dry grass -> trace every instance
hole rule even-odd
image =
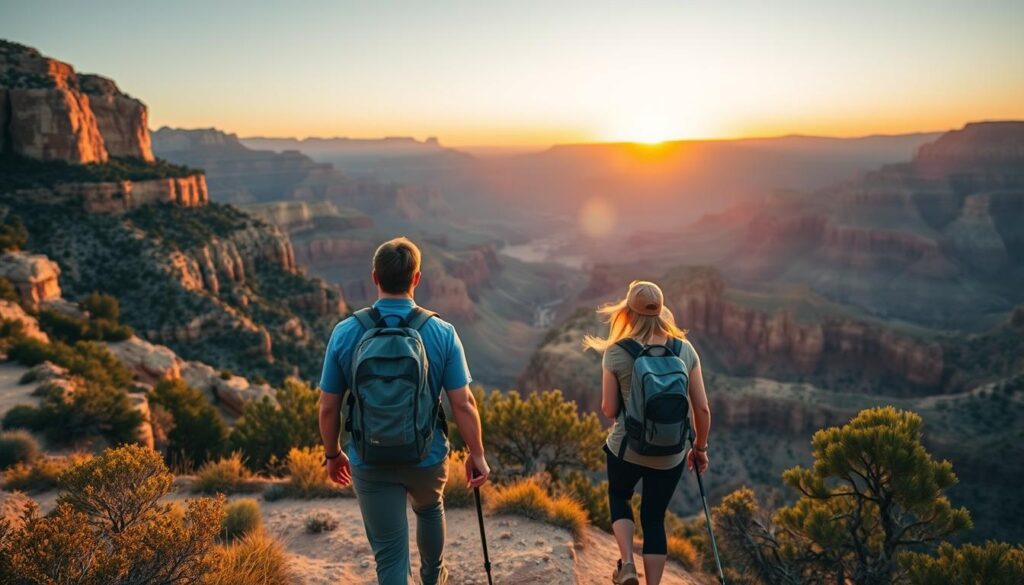
[[[327,475],[326,468],[323,464],[324,452],[322,447],[292,448],[289,453],[285,463],[289,476],[287,487],[287,495],[298,498],[348,497],[352,495],[350,487],[344,488],[332,482]]]
[[[69,467],[89,459],[89,455],[79,454],[73,454],[68,456],[56,457],[40,457],[29,463],[18,463],[6,470],[3,475],[3,488],[8,491],[15,490],[29,492],[40,492],[56,488],[60,474]]]
[[[262,517],[259,504],[255,499],[246,498],[229,502],[224,509],[225,515],[221,523],[221,537],[227,541],[232,541],[252,532],[262,528]]]
[[[231,456],[214,461],[208,461],[198,470],[196,478],[192,486],[192,491],[206,494],[222,493],[227,494],[253,491],[256,487],[254,482],[255,476],[246,466],[241,453],[235,452]]]
[[[333,516],[326,512],[318,512],[308,516],[305,520],[305,526],[307,531],[314,534],[333,531],[338,527],[338,520]]]
[[[216,567],[201,580],[202,585],[277,585],[291,582],[292,577],[287,568],[287,557],[283,546],[263,531],[253,531],[233,543],[223,547],[219,553]]]
[[[444,488],[444,503],[446,508],[457,508],[474,506],[474,494],[472,489],[468,487],[465,478],[465,464],[468,454],[465,450],[453,451],[447,461],[447,481]]]
[[[488,495],[489,506],[492,512],[518,515],[568,529],[577,540],[582,537],[588,524],[587,513],[579,502],[568,496],[551,497],[535,478],[525,478],[500,487]]]
[[[701,565],[701,555],[691,541],[682,537],[671,535],[667,539],[668,558],[673,560],[681,564],[685,568],[692,571],[699,570]]]
[[[549,522],[555,525],[569,530],[577,540],[583,536],[588,525],[588,514],[579,501],[567,496],[559,496],[552,499],[551,502]]]

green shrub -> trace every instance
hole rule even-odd
[[[21,249],[26,243],[28,239],[28,233],[20,217],[8,213],[0,224],[0,251],[9,251]]]
[[[93,291],[80,302],[81,308],[87,311],[93,319],[100,319],[109,321],[115,323],[119,322],[120,310],[118,301],[114,296]]]
[[[480,411],[484,434],[488,442],[488,452],[494,454],[507,475],[531,475],[544,470],[555,479],[572,470],[598,469],[603,461],[601,447],[606,437],[595,414],[580,414],[574,401],[566,400],[558,389],[521,397],[517,392],[502,393],[497,391],[487,394],[481,405]]]
[[[42,517],[36,511],[30,512],[21,527],[6,526],[0,539],[0,557],[8,570],[1,574],[5,582],[11,582],[10,575],[19,575],[18,583],[197,583],[215,567],[214,542],[222,516],[222,501],[205,498],[190,501],[183,511],[180,506],[159,503],[170,491],[172,478],[156,451],[133,445],[109,450],[97,457],[74,465],[61,474],[59,482],[62,489],[55,511]]]
[[[320,441],[318,429],[319,401],[318,393],[307,385],[290,378],[276,394],[276,404],[268,398],[247,403],[243,408],[243,412],[228,440],[231,449],[242,451],[254,469],[266,469],[274,461],[283,461],[293,447],[308,447],[318,445]]]
[[[38,457],[40,450],[38,443],[28,432],[20,431],[14,431],[0,432],[0,470],[5,469],[15,464],[22,463],[30,463]]]
[[[110,157],[105,163],[73,164],[57,160],[46,161],[4,153],[0,158],[0,192],[6,192],[37,187],[50,187],[63,183],[77,183],[108,182],[128,180],[135,181],[195,175],[201,171],[179,165],[175,165],[163,160],[147,161],[132,157]]]
[[[69,400],[54,391],[45,397],[33,416],[27,416],[32,425],[31,429],[44,433],[48,441],[56,444],[72,444],[82,439],[97,437],[102,437],[114,445],[136,441],[139,426],[143,420],[141,413],[134,408],[126,393],[122,390],[93,383],[86,383],[76,389]]]
[[[15,341],[7,352],[10,359],[29,367],[48,361],[68,369],[69,373],[84,378],[85,380],[122,388],[130,387],[134,377],[131,371],[102,345],[87,341],[79,341],[71,345],[58,341],[47,344],[37,340],[21,338]]]
[[[908,553],[901,560],[908,574],[910,585],[1018,585],[1024,582],[1024,546],[989,541],[982,546],[971,544],[965,544],[959,548],[949,543],[941,543],[936,557],[921,553]]]
[[[262,517],[258,502],[250,497],[229,502],[224,508],[225,514],[221,524],[221,537],[227,541],[231,541],[262,528]]]
[[[254,476],[245,464],[241,453],[236,452],[228,457],[213,461],[208,461],[198,470],[196,479],[192,487],[193,491],[206,494],[220,493],[229,494],[256,490],[253,480]]]
[[[326,512],[317,512],[308,516],[305,521],[306,530],[311,533],[316,534],[333,531],[338,527],[338,522],[333,516]]]
[[[4,300],[16,303],[20,302],[20,296],[17,290],[11,282],[10,280],[5,277],[0,277],[0,300]],[[2,236],[0,236],[0,245],[2,245]]]
[[[13,407],[5,413],[2,422],[3,429],[34,429],[38,427],[39,412],[37,408],[27,405],[22,404]]]
[[[50,310],[42,310],[39,316],[40,327],[52,337],[68,343],[72,343],[83,340],[104,341],[121,341],[129,338],[134,333],[130,327],[120,324],[115,320],[100,318],[75,317],[58,311]]]
[[[288,485],[285,483],[272,483],[263,490],[262,496],[264,501],[268,502],[272,502],[288,498],[290,494]]]
[[[200,465],[224,452],[228,432],[227,427],[216,408],[211,405],[202,392],[189,386],[182,380],[161,381],[154,389],[151,398],[153,403],[162,407],[173,418],[173,426],[167,434],[168,444],[167,450],[171,461],[182,463],[191,463]]]

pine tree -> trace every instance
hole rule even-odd
[[[761,581],[769,585],[818,584],[888,585],[907,581],[898,557],[909,548],[931,545],[972,525],[966,508],[954,508],[943,492],[957,482],[949,461],[935,461],[921,443],[922,421],[917,414],[888,407],[862,411],[846,425],[817,431],[812,440],[814,463],[810,469],[797,467],[784,472],[783,481],[801,495],[793,505],[779,509],[769,521],[760,513],[751,493],[734,493],[716,509],[716,520],[727,546],[739,555]]]

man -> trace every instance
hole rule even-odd
[[[373,466],[361,460],[359,449],[350,441],[346,452],[341,450],[339,441],[343,403],[346,417],[351,418],[350,410],[343,398],[353,385],[352,374],[354,351],[368,330],[367,315],[348,317],[335,327],[326,351],[321,380],[320,426],[330,479],[342,485],[353,484],[363,518],[366,533],[375,557],[378,581],[382,585],[406,585],[411,574],[405,500],[409,500],[417,517],[417,543],[421,557],[420,577],[424,585],[445,584],[448,573],[442,562],[445,533],[443,490],[447,477],[448,440],[444,432],[434,432],[429,444],[423,444],[424,458],[417,463],[397,466]],[[372,277],[379,293],[371,314],[383,321],[379,326],[392,328],[410,326],[406,318],[425,313],[417,328],[426,358],[427,383],[436,407],[444,390],[458,429],[469,450],[466,466],[466,480],[471,487],[478,487],[487,481],[489,470],[484,454],[479,416],[469,385],[471,379],[461,342],[453,326],[437,317],[415,309],[414,292],[420,281],[421,253],[408,238],[401,237],[383,243],[374,254]],[[412,418],[391,412],[394,421]],[[444,423],[443,413],[437,422],[439,430]],[[391,386],[384,389],[393,393],[397,388]],[[366,383],[361,373],[360,384]]]

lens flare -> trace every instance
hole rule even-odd
[[[616,209],[608,199],[603,197],[591,197],[584,202],[579,211],[578,218],[580,230],[586,237],[599,238],[610,235],[614,229],[616,222]]]

